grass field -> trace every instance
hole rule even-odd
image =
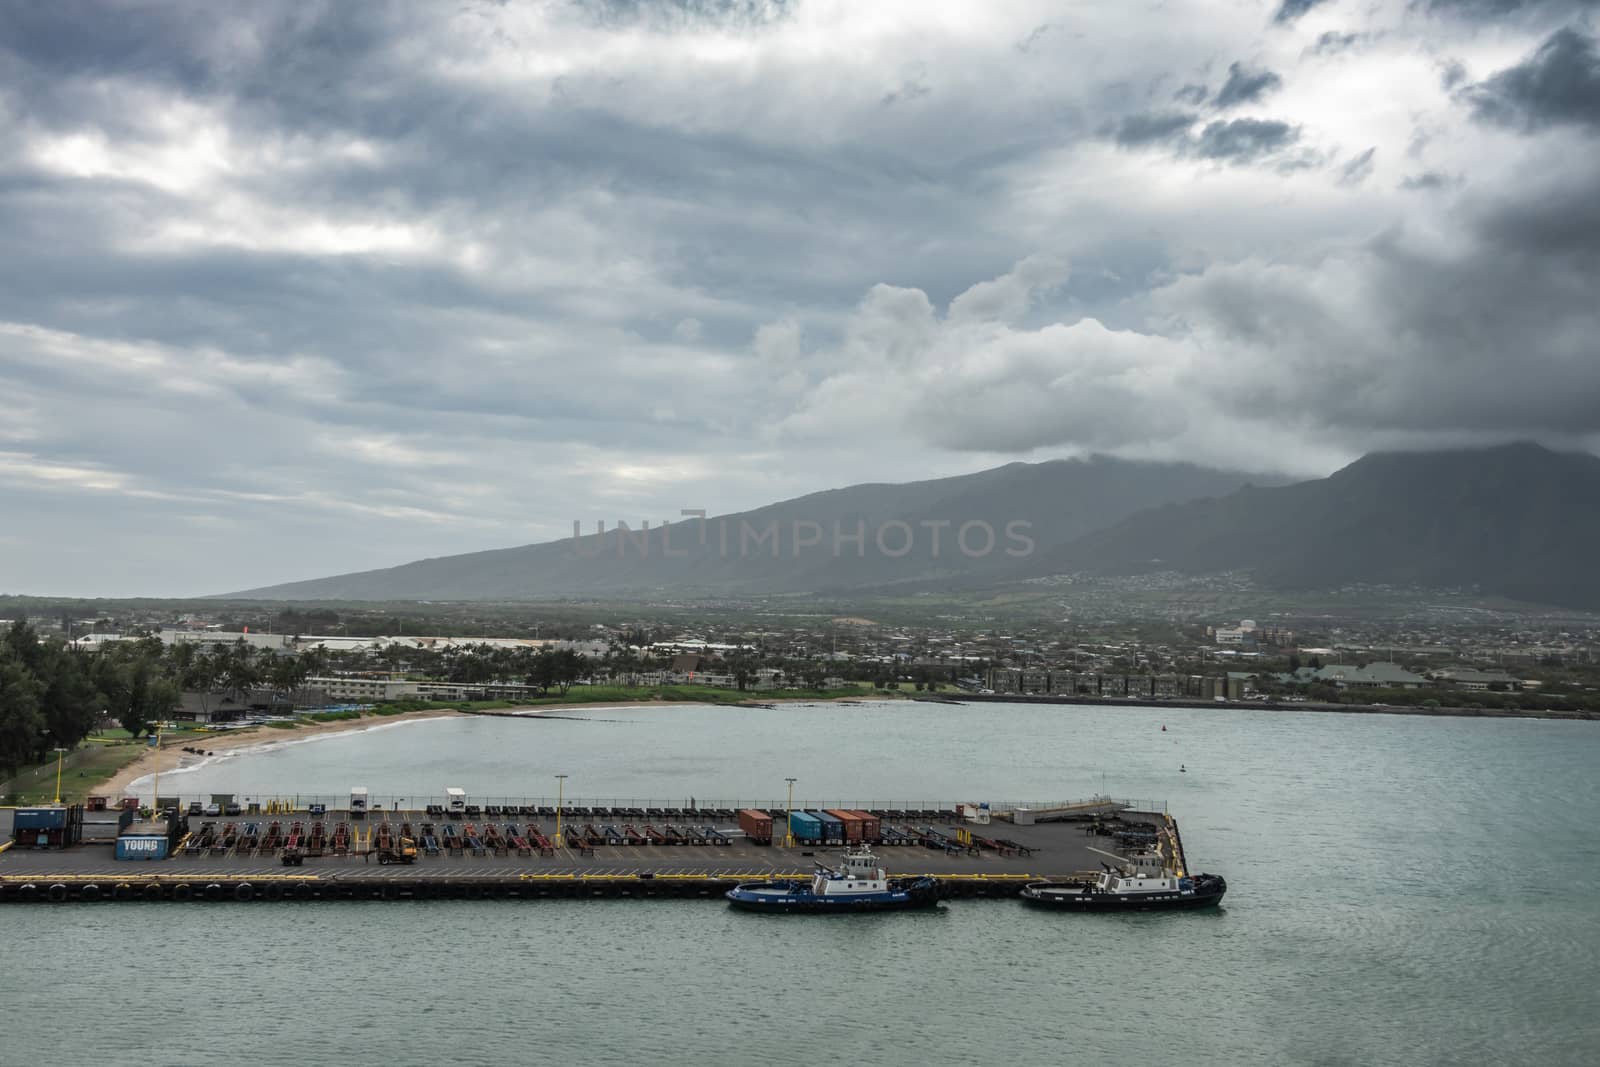
[[[61,786],[61,800],[67,804],[80,803],[102,783],[149,749],[143,741],[120,740],[107,743],[86,743],[68,754],[62,759]],[[57,764],[53,757],[48,763],[24,769],[0,785],[0,796],[6,803],[25,804],[48,803],[55,798]]]

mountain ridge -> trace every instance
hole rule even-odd
[[[1221,497],[1164,505],[1076,539],[1021,566],[1019,575],[1080,572],[1106,574],[1170,570],[1193,574],[1248,569],[1263,583],[1278,588],[1329,588],[1353,582],[1449,587],[1468,586],[1521,600],[1575,607],[1600,607],[1600,575],[1590,558],[1600,539],[1600,459],[1587,453],[1559,452],[1528,442],[1436,452],[1383,452],[1369,454],[1326,477],[1277,487],[1245,487]]]
[[[1155,504],[1228,492],[1263,476],[1215,470],[1185,463],[1150,463],[1093,456],[1081,459],[1017,462],[969,474],[905,483],[864,483],[816,492],[737,513],[672,524],[670,531],[591,534],[528,545],[423,559],[390,567],[262,587],[222,596],[233,598],[329,600],[515,600],[579,594],[768,593],[841,590],[950,575],[998,575],[1016,566],[1017,558],[1005,554],[1006,523],[1026,522],[1039,550],[1050,549]],[[989,523],[997,545],[982,556],[969,555],[956,543],[964,523]],[[982,529],[972,528],[966,546],[982,547]],[[859,553],[850,537],[860,524],[866,542]],[[802,551],[797,542],[814,534],[821,542]],[[895,555],[910,530],[910,551]],[[764,536],[775,522],[779,528],[775,541]]]

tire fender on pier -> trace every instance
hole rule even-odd
[[[174,886],[171,892],[171,898],[176,901],[187,901],[193,898],[193,890],[191,886],[185,883]]]
[[[118,883],[113,889],[113,896],[116,901],[128,901],[134,899],[135,894],[133,885],[127,883]]]
[[[48,897],[53,902],[65,902],[68,898],[69,892],[68,888],[65,884],[57,883],[50,886],[48,890]]]
[[[155,883],[146,885],[143,891],[143,897],[146,901],[153,902],[158,902],[162,900],[165,894],[162,885]]]
[[[248,902],[254,899],[255,893],[254,887],[249,882],[243,882],[235,887],[233,896],[236,901],[243,902]]]
[[[79,899],[88,902],[92,902],[100,900],[102,895],[100,887],[97,884],[91,883],[82,887],[79,892]]]

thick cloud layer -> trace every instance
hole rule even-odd
[[[1578,124],[1600,129],[1600,51],[1595,38],[1569,27],[1554,33],[1532,56],[1465,91],[1476,117],[1483,120],[1533,130],[1558,124]]]
[[[1248,68],[1238,61],[1230,65],[1226,79],[1214,98],[1215,107],[1230,108],[1258,101],[1274,90],[1282,86],[1283,80],[1279,74],[1269,70]]]
[[[1288,23],[1297,19],[1325,0],[1282,0],[1274,16],[1274,21],[1281,23]]]
[[[563,535],[573,519],[675,517],[681,508],[733,509],[852,481],[922,477],[1093,449],[1318,474],[1370,448],[1530,436],[1581,444],[1600,436],[1600,369],[1593,358],[1597,180],[1593,3],[1494,0],[1378,5],[1296,2],[1076,11],[1042,0],[996,5],[708,0],[364,5],[274,2],[192,12],[85,1],[0,7],[0,592],[208,592]]]

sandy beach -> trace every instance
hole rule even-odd
[[[199,738],[187,738],[164,741],[159,752],[152,748],[93,790],[115,798],[126,794],[131,783],[158,770],[169,771],[191,765],[205,758],[181,751],[185,746],[213,753],[242,749],[320,735],[364,731],[376,727],[401,722],[460,716],[465,713],[445,709],[410,712],[389,716],[372,716],[357,720],[342,720],[323,723],[308,723],[291,730],[266,727],[220,733]]]

